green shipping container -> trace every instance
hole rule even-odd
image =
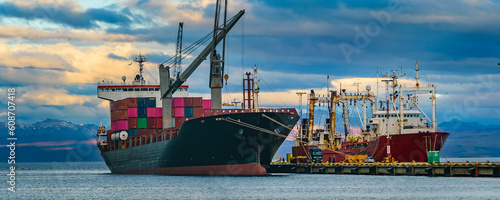
[[[438,163],[440,162],[440,158],[439,151],[431,151],[427,152],[428,160],[427,158],[428,162],[429,163]]]
[[[147,129],[147,118],[138,118],[138,127],[136,128],[141,129]]]

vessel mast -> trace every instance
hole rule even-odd
[[[302,95],[307,93],[305,92],[303,92],[299,91],[295,93],[298,95],[299,95],[299,116],[300,120],[299,133],[300,144],[302,144],[303,135],[302,128],[303,124],[302,123],[303,119],[302,121]],[[298,146],[297,144],[296,142],[296,146]]]
[[[254,69],[254,73],[253,88],[253,96],[254,98],[252,99],[255,110],[255,111],[259,111],[259,100],[258,102],[259,96],[259,92],[257,76],[257,66],[255,65],[253,69]]]
[[[143,70],[144,64],[143,63],[148,61],[149,60],[140,54],[140,55],[132,60],[138,63],[139,63],[139,72],[138,76],[135,77],[134,81],[141,85],[144,85],[145,83],[143,76]]]

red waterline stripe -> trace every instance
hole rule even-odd
[[[223,165],[201,166],[172,167],[149,169],[134,170],[115,172],[113,173],[128,174],[153,174],[176,175],[266,175],[266,170],[259,164],[239,164],[235,165]]]

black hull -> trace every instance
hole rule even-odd
[[[101,154],[112,173],[129,173],[195,175],[265,175],[265,169],[270,163],[273,157],[285,138],[244,126],[229,122],[226,118],[239,121],[287,136],[298,120],[298,116],[290,113],[280,113],[268,112],[264,113],[239,113],[198,118],[183,122],[178,138],[120,149],[103,152]],[[273,121],[263,116],[265,115],[275,120]],[[285,125],[289,128],[284,127],[280,124]]]

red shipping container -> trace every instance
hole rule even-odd
[[[184,107],[184,98],[182,97],[174,97],[176,98],[172,98],[172,107],[175,108],[179,108]]]
[[[182,107],[178,108],[176,108],[172,109],[173,113],[172,112],[173,116],[174,117],[184,117],[184,108]]]
[[[147,129],[138,129],[138,135],[147,135],[148,132]]]
[[[156,113],[157,110],[156,107],[148,107],[146,113],[147,111],[147,116],[148,118],[152,117],[156,117],[157,114]]]
[[[150,129],[155,129],[157,128],[156,123],[156,118],[147,118],[147,128]]]
[[[137,118],[128,118],[128,125],[129,129],[137,129],[138,125],[138,123]]]
[[[138,109],[135,107],[130,108],[129,106],[128,111],[128,115],[129,119],[131,117],[138,117]]]
[[[118,100],[120,101],[115,101],[111,102],[110,107],[111,107],[111,111],[120,110],[126,110],[128,108],[127,103],[125,100]]]
[[[162,117],[162,107],[157,107],[156,110],[156,117]]]
[[[211,100],[210,99],[208,100],[202,100],[202,108],[205,109],[211,109]]]
[[[193,107],[193,98],[191,97],[188,97],[184,98],[184,107]]]
[[[115,121],[111,123],[111,128],[112,132],[124,130],[128,130],[128,120],[118,120],[120,121]]]
[[[163,127],[163,121],[161,117],[157,118],[155,118],[156,120],[156,124],[157,128],[162,129]]]
[[[150,135],[154,135],[156,133],[157,129],[144,129],[147,130],[147,134]]]
[[[185,107],[202,107],[202,103],[203,101],[201,97],[191,97],[190,99],[192,100],[188,103],[190,104],[185,103]]]
[[[175,127],[177,128],[181,128],[183,121],[184,123],[187,119],[188,118],[180,117],[179,118],[175,118]]]
[[[130,108],[137,108],[137,99],[135,98],[129,98],[125,99],[127,102],[127,107]]]
[[[193,109],[193,117],[197,118],[202,117],[204,117],[205,111],[205,109],[197,107],[196,107],[194,108]]]
[[[111,121],[114,122],[112,121],[124,120],[128,119],[128,113],[127,109],[123,110],[116,110],[111,112]]]

